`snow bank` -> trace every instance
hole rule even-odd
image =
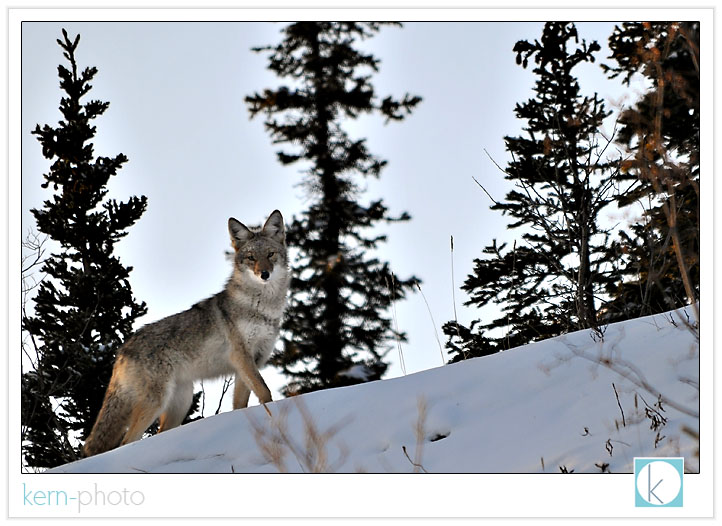
[[[219,473],[300,472],[304,471],[369,472],[490,473],[631,472],[634,456],[684,456],[687,471],[699,471],[698,442],[688,430],[699,431],[699,344],[683,312],[648,317],[607,326],[602,337],[590,331],[581,331],[500,353],[397,378],[317,392],[268,404],[272,418],[259,406],[212,416],[103,454],[49,470],[56,473]]]

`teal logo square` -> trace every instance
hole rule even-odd
[[[651,457],[652,458],[634,458],[635,490],[635,507],[683,507],[683,488],[684,458],[678,458]]]

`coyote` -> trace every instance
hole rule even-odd
[[[139,439],[148,427],[159,417],[159,432],[178,426],[184,418],[192,402],[194,381],[235,374],[233,409],[246,408],[251,389],[263,405],[271,400],[271,394],[259,371],[269,358],[278,336],[290,279],[285,241],[285,228],[281,213],[277,209],[268,218],[262,228],[249,228],[232,217],[227,221],[233,249],[233,271],[224,290],[194,305],[190,309],[145,326],[132,335],[118,351],[111,378],[97,419],[83,449],[84,456],[91,456]]]

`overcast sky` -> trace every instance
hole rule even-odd
[[[42,157],[39,143],[30,133],[37,123],[55,126],[60,118],[57,65],[65,62],[56,40],[65,26],[71,36],[82,34],[76,56],[80,67],[96,66],[99,70],[88,98],[111,102],[108,111],[96,121],[95,156],[124,154],[130,159],[109,185],[110,197],[121,200],[138,194],[148,196],[148,210],[115,249],[123,264],[132,266],[131,283],[136,298],[148,303],[148,314],[137,321],[137,327],[190,307],[194,303],[222,289],[231,269],[223,253],[230,248],[226,224],[229,215],[249,224],[260,223],[277,207],[288,221],[310,204],[301,187],[301,167],[280,165],[261,118],[250,121],[243,97],[286,82],[267,70],[267,55],[252,53],[251,48],[280,42],[283,24],[265,23],[23,23],[22,33],[22,230],[36,229],[30,210],[52,195],[39,187],[50,162]],[[395,306],[399,327],[410,339],[402,346],[407,374],[443,364],[435,334],[445,343],[440,325],[453,318],[450,236],[455,236],[454,267],[458,321],[467,324],[479,314],[461,304],[469,298],[458,288],[473,268],[473,260],[492,239],[513,240],[505,218],[488,208],[491,202],[471,177],[476,177],[495,199],[502,199],[510,187],[484,150],[503,166],[508,159],[502,138],[520,133],[523,123],[514,119],[514,105],[531,97],[535,75],[516,64],[512,48],[517,40],[540,38],[543,23],[461,23],[406,23],[403,28],[388,27],[361,45],[381,60],[380,72],[371,80],[379,96],[413,94],[424,99],[408,119],[384,125],[382,118],[366,117],[347,126],[354,137],[365,137],[370,151],[389,162],[380,179],[364,181],[363,202],[382,197],[392,213],[410,212],[411,221],[381,228],[390,238],[378,251],[400,277],[418,276],[435,321],[434,326],[423,298],[417,293]],[[611,22],[578,23],[580,37],[601,43],[597,64],[577,69],[583,94],[598,92],[614,110],[626,94],[618,81],[606,81],[598,65],[608,57],[606,41],[614,26]],[[285,379],[267,369],[264,373],[276,399]],[[396,348],[388,356],[392,364],[386,378],[402,375]]]

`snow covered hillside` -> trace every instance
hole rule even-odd
[[[686,471],[698,472],[699,392],[699,342],[687,324],[687,315],[681,311],[610,325],[601,336],[582,331],[492,355],[388,380],[317,392],[268,404],[272,418],[259,406],[210,417],[105,453],[51,470],[56,473],[151,472],[250,473],[287,471],[481,473],[631,472],[634,456],[684,456]]]

